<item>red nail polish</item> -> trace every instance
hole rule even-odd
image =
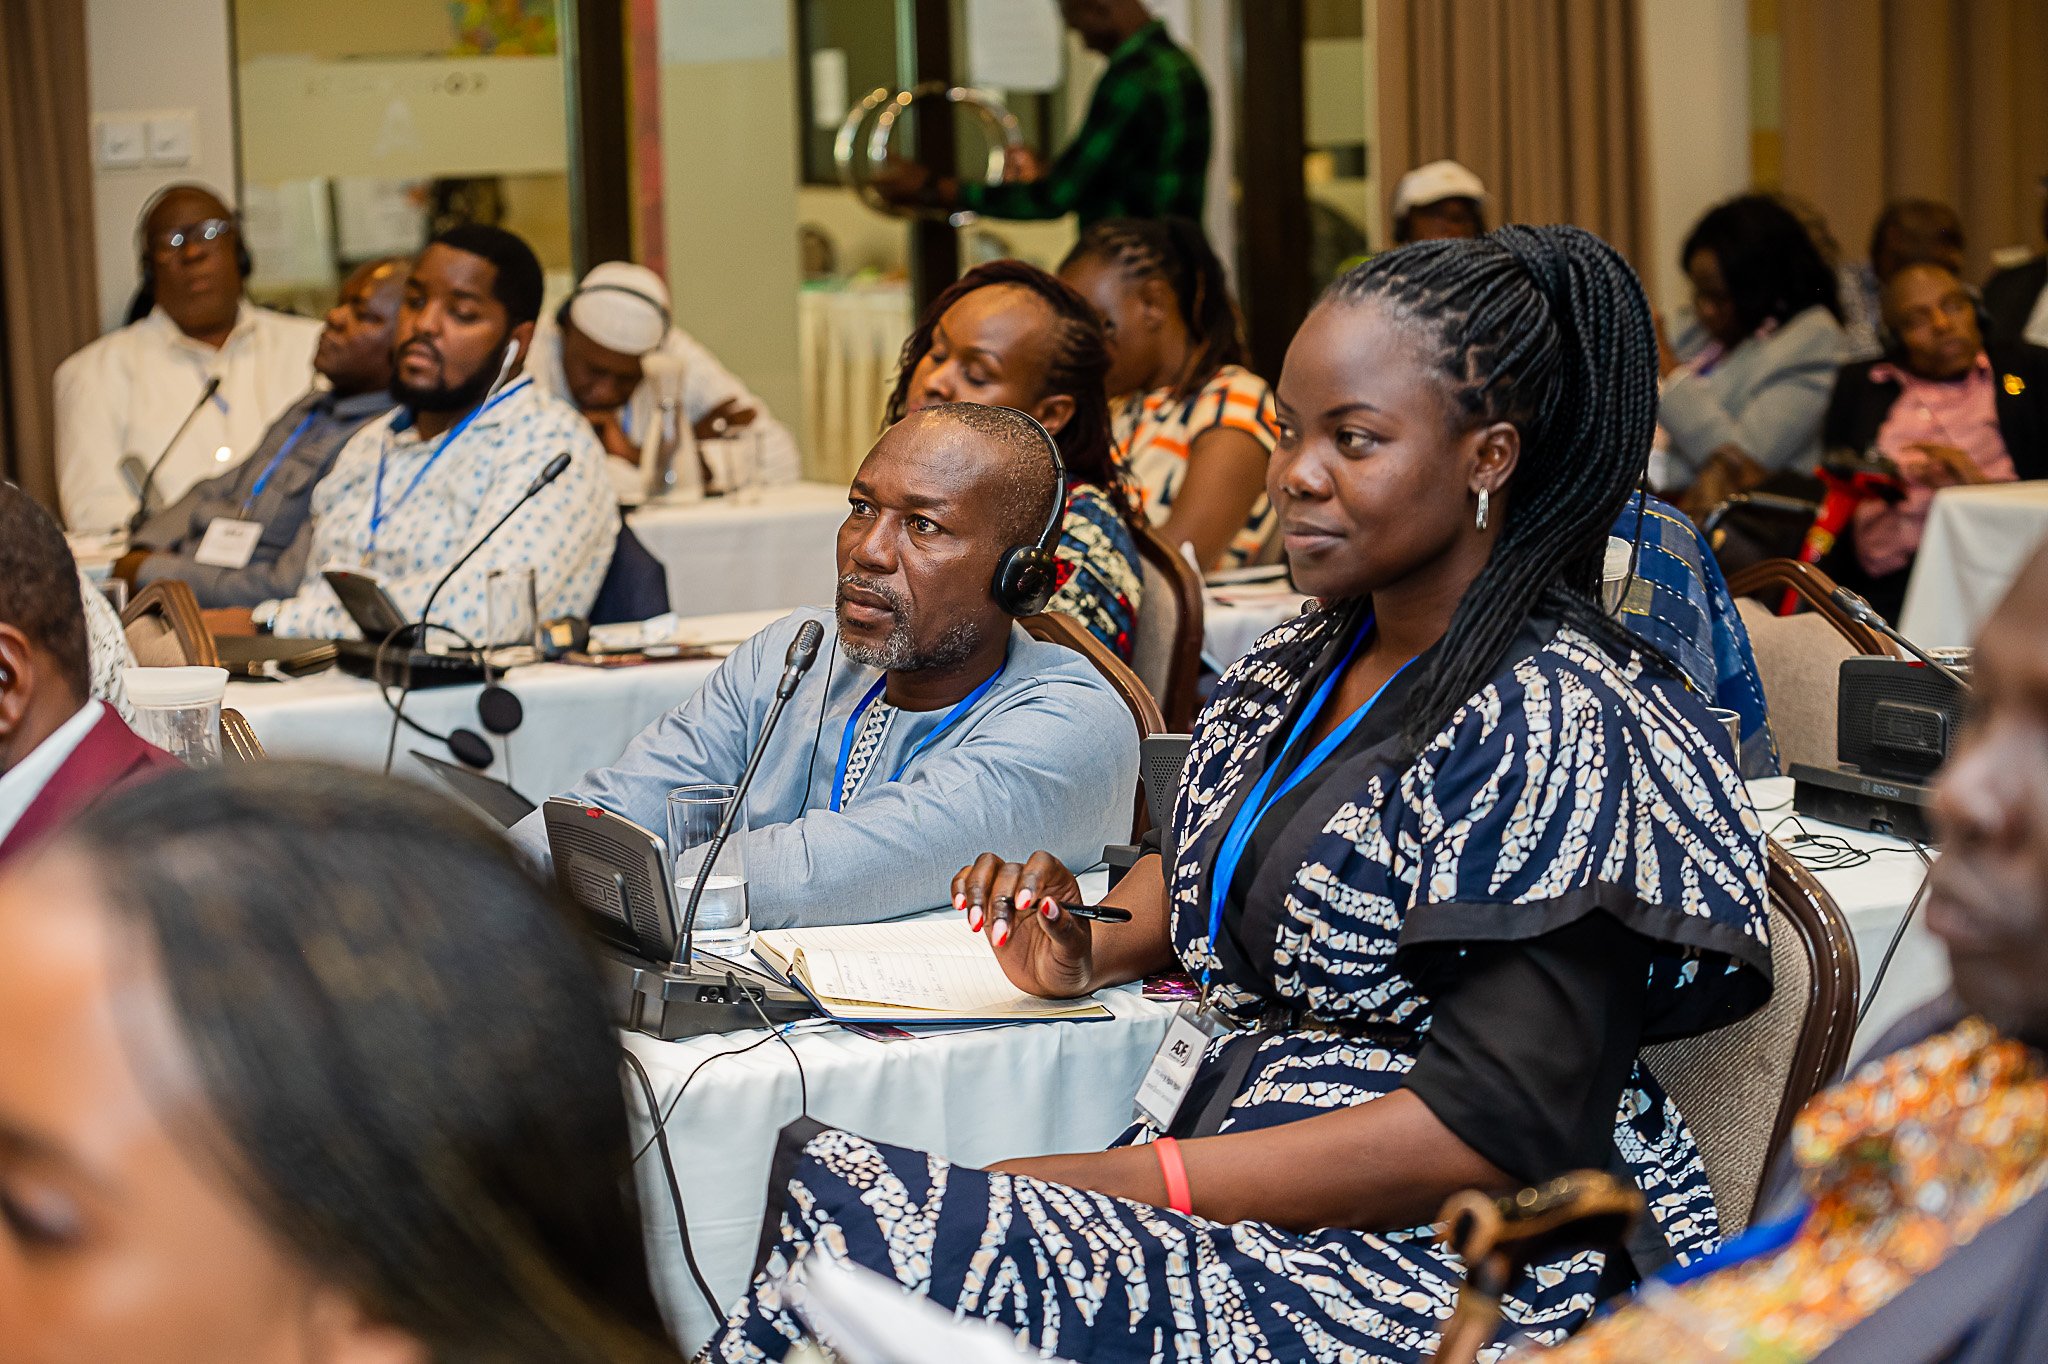
[[[982,929],[983,917],[981,910],[977,907],[968,910],[968,923],[971,931],[978,932]]]
[[[1008,921],[1002,921],[995,928],[993,938],[994,946],[1001,947],[1006,943],[1009,936],[1009,926]]]

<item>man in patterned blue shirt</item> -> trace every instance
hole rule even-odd
[[[540,616],[587,615],[611,559],[619,524],[599,441],[573,407],[542,393],[521,371],[540,308],[543,272],[529,247],[519,237],[492,226],[462,225],[438,235],[421,254],[406,281],[394,340],[392,392],[401,406],[353,437],[313,496],[313,541],[305,578],[294,596],[261,603],[250,613],[253,627],[294,637],[341,637],[356,631],[321,575],[334,566],[374,575],[403,614],[416,617],[446,570],[514,506],[544,467],[562,452],[572,456],[568,470],[513,517],[434,598],[433,621],[481,644],[487,631],[486,581],[494,571],[533,569]]]

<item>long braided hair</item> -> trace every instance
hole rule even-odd
[[[984,288],[1006,285],[1022,287],[1045,301],[1054,316],[1045,385],[1047,394],[1070,396],[1074,413],[1055,436],[1070,485],[1094,485],[1128,522],[1141,515],[1115,459],[1106,385],[1109,359],[1097,311],[1071,287],[1039,267],[1020,260],[1005,258],[975,266],[935,297],[918,320],[901,351],[895,384],[885,410],[885,424],[892,425],[907,415],[911,385],[916,368],[931,351],[937,326],[947,311],[966,296]]]
[[[1511,422],[1521,433],[1520,455],[1509,483],[1504,521],[1488,562],[1463,597],[1403,720],[1404,744],[1418,753],[1490,676],[1531,614],[1553,615],[1619,657],[1641,653],[1654,668],[1677,675],[1670,662],[1605,612],[1599,592],[1609,529],[1643,474],[1657,411],[1657,347],[1650,309],[1636,273],[1611,246],[1578,228],[1504,226],[1484,238],[1419,242],[1375,257],[1339,277],[1324,294],[1326,303],[1374,302],[1433,346],[1464,430],[1495,422]]]
[[[1061,269],[1086,258],[1115,264],[1131,284],[1155,277],[1166,284],[1176,300],[1177,311],[1194,345],[1190,363],[1171,394],[1176,401],[1195,395],[1226,365],[1244,365],[1246,354],[1240,318],[1221,261],[1210,246],[1200,224],[1181,216],[1161,219],[1106,219],[1087,227],[1062,263]]]

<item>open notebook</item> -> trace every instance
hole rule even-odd
[[[900,1024],[1091,1019],[1111,1018],[1111,1011],[1093,999],[1051,1000],[1023,994],[1007,979],[985,938],[969,930],[961,917],[951,916],[914,922],[759,931],[755,936],[755,955],[813,997],[827,1017],[845,1021],[883,1021]]]

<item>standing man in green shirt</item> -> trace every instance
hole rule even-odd
[[[995,187],[936,175],[917,163],[893,162],[877,171],[873,184],[886,198],[908,205],[968,210],[999,219],[1052,219],[1073,212],[1082,229],[1105,217],[1202,219],[1211,139],[1210,95],[1199,68],[1139,0],[1058,0],[1063,18],[1090,49],[1105,54],[1110,61],[1095,89],[1083,125],[1050,167],[1037,174],[1028,164],[1024,174]]]

